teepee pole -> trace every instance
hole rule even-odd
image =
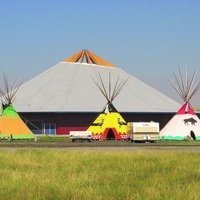
[[[187,68],[187,64],[186,67],[186,71],[185,76],[186,80],[185,85],[186,83],[186,92],[188,93],[189,92],[189,88],[188,77]]]
[[[0,90],[1,96],[2,94],[1,100],[2,98],[2,103],[6,105],[11,105],[13,102],[15,98],[16,94],[19,89],[21,85],[22,84],[16,83],[15,85],[13,84],[9,84],[9,83],[8,79],[4,73],[3,72],[3,77],[4,85],[3,89]]]
[[[92,76],[92,78],[95,84],[103,95],[107,100],[108,100],[107,96],[104,91],[100,86],[94,79]]]
[[[181,87],[184,95],[185,93],[186,95],[185,87],[183,79],[183,77],[182,73],[180,69],[180,67],[178,64],[178,73],[180,80]]]
[[[111,98],[111,75],[109,71],[109,96],[108,94],[109,98],[110,100]]]
[[[188,77],[188,73],[187,68],[186,66],[185,78],[184,80],[183,75],[179,66],[177,72],[178,76],[174,73],[173,72],[174,78],[174,80],[170,78],[169,79],[172,85],[179,95],[180,95],[184,102],[189,102],[194,95],[196,94],[200,87],[200,81],[198,81],[195,85],[195,81],[197,73],[197,69],[195,69],[194,73],[192,75],[191,81]],[[185,83],[184,81],[185,79]]]
[[[116,92],[113,97],[113,100],[117,97],[126,83],[127,83],[128,79],[128,77],[125,81],[121,81],[121,82]]]
[[[128,78],[124,81],[120,81],[120,78],[118,77],[114,85],[114,88],[112,89],[111,79],[111,75],[109,72],[108,83],[108,87],[106,87],[100,74],[99,72],[98,74],[100,82],[99,84],[92,76],[92,78],[95,84],[101,92],[106,99],[107,99],[107,103],[106,105],[110,104],[116,97],[117,96],[118,96],[121,90],[124,86],[128,80]]]
[[[188,101],[197,93],[200,87],[200,82],[198,82],[195,86],[192,92],[188,98]]]
[[[111,102],[115,99],[113,98],[117,90],[119,82],[119,77],[118,77],[115,83],[114,87],[111,97],[110,101],[111,99]]]
[[[169,77],[169,80],[173,88],[174,88],[181,98],[183,97],[183,95],[180,91],[178,87],[177,87],[175,82]]]
[[[191,95],[193,93],[193,90],[195,90],[196,86],[193,88],[194,81],[195,81],[196,75],[197,74],[197,68],[193,74],[190,84],[189,84],[189,87],[187,92],[188,92],[188,98],[190,98],[191,99],[192,96]],[[192,88],[193,88],[193,89]],[[191,96],[191,97],[190,97]]]
[[[101,76],[99,72],[99,74],[100,82],[105,95],[107,100],[109,100],[109,99],[105,86]]]

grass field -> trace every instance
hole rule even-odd
[[[153,199],[151,200],[160,199],[183,199],[192,200],[199,199],[200,181],[200,154],[193,152],[178,152],[140,151],[106,151],[85,151],[75,150],[71,151],[53,150],[33,150],[24,149],[20,150],[0,150],[0,181],[1,185],[0,194],[0,199],[27,199],[32,200],[39,199],[88,199],[139,199],[143,200]]]

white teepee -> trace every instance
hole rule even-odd
[[[170,79],[171,84],[184,101],[184,103],[181,107],[177,112],[161,131],[160,134],[160,139],[167,140],[188,140],[186,139],[200,140],[200,120],[195,113],[191,106],[189,102],[199,89],[200,85],[200,82],[195,83],[195,78],[197,73],[196,69],[191,79],[189,79],[187,73],[187,69],[185,74],[185,78],[183,78],[183,75],[179,67],[178,69],[178,73],[174,75],[174,80]]]

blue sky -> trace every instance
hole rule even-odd
[[[167,0],[169,1],[156,0],[60,0],[0,0],[0,69],[10,77],[14,79],[18,78],[27,80],[42,72],[65,58],[78,51],[85,48],[90,50],[114,64],[167,95],[179,101],[180,100],[169,83],[169,77],[177,69],[177,62],[184,70],[187,64],[189,71],[193,71],[198,66],[200,72],[200,0]],[[194,106],[200,106],[200,91],[192,101]]]

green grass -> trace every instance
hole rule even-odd
[[[66,137],[50,135],[51,136],[45,135],[41,135],[37,136],[36,134],[37,138],[37,142],[34,142],[34,140],[13,140],[12,143],[31,142],[38,143],[42,143],[46,142],[55,143],[59,142],[72,143],[72,141],[70,137]],[[127,145],[131,146],[138,143],[132,143],[129,141],[120,141],[110,140],[102,141],[94,140],[90,143],[87,142],[89,141],[79,141],[81,140],[74,142],[76,143],[88,143],[88,145],[93,146],[93,144],[98,144],[99,146],[104,145],[112,145],[114,144],[119,146],[123,145]],[[151,144],[162,145],[200,145],[200,141],[192,141],[194,140],[189,141],[189,140],[178,141],[172,140],[174,141],[168,141],[160,140]],[[6,143],[6,142],[10,143],[10,141],[6,140],[2,140],[2,142]],[[144,142],[140,142],[141,145],[142,144],[144,144]]]
[[[72,141],[70,137],[66,137],[50,135],[51,136],[44,135],[43,136],[39,136],[37,142],[64,142],[71,143]],[[160,140],[156,142],[153,144],[162,145],[200,145],[200,141],[193,141],[195,140],[188,141],[190,140],[184,141],[186,140],[181,141],[177,141],[173,140],[174,141],[168,141]],[[113,144],[118,144],[119,146],[123,144],[127,144],[127,141],[121,141],[109,140],[103,141],[93,140],[92,143],[98,143],[99,145],[104,144],[102,145],[108,144],[106,145]],[[81,141],[76,141],[80,143],[83,141]],[[88,142],[88,141],[84,141],[85,142],[89,143]],[[141,144],[143,143],[142,141]],[[135,144],[134,142],[133,145]]]
[[[168,199],[183,199],[192,200],[199,199],[200,181],[200,154],[193,152],[180,152],[138,151],[119,151],[86,151],[79,150],[75,151],[31,150],[0,150],[0,181],[1,185],[0,194],[0,199],[10,199],[14,200],[21,199],[37,200],[44,199],[85,199],[90,200],[97,199],[139,199],[143,200]]]
[[[72,141],[70,137],[69,136],[55,135],[35,135],[37,138],[37,142],[35,142],[33,138],[33,140],[24,140],[26,139],[20,140],[13,140],[12,143],[23,143],[27,142],[27,143],[31,142],[38,143],[43,143],[47,142],[52,143],[57,143],[61,142],[68,143],[72,143]],[[90,143],[87,142],[89,141],[81,141],[79,140],[74,143],[88,143],[88,145],[92,146],[96,145],[101,146],[117,145],[120,146],[124,145],[131,146],[138,143],[132,143],[129,141],[120,141],[110,140],[102,141],[94,140]],[[167,140],[168,141],[162,140],[160,140],[152,144],[161,145],[200,145],[200,141],[196,141],[190,140],[192,141],[186,140],[181,141],[171,140],[173,141]],[[8,140],[2,140],[2,142],[6,143],[10,143],[10,141]],[[144,142],[140,142],[141,145],[142,144],[144,144]]]
[[[37,137],[37,141],[40,142],[71,142],[71,140],[69,136],[68,137],[56,136],[41,135]]]

